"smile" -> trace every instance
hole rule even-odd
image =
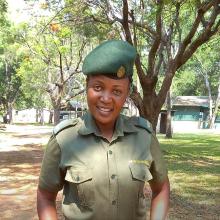
[[[101,107],[97,106],[98,110],[102,112],[108,113],[112,111],[112,108]]]

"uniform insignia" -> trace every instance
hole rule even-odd
[[[146,160],[130,160],[129,163],[140,164],[144,164],[148,166],[149,168],[150,164],[150,161]]]
[[[124,77],[125,73],[125,69],[122,65],[118,70],[117,73],[117,77],[120,78]]]

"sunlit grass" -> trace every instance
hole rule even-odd
[[[203,134],[175,134],[174,139],[165,139],[162,135],[158,135],[165,158],[167,160],[172,193],[179,196],[182,199],[191,203],[214,205],[220,204],[220,139],[219,135]]]

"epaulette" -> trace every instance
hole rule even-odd
[[[149,132],[150,133],[154,132],[153,131],[151,124],[149,121],[141,117],[136,117],[135,124],[138,128],[139,127],[143,128]]]
[[[54,127],[53,131],[53,135],[56,135],[63,130],[69,127],[75,126],[79,121],[78,119],[67,119],[62,121]]]

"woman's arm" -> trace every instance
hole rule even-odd
[[[57,220],[56,203],[55,204],[56,200],[57,192],[56,193],[50,192],[46,190],[40,189],[38,186],[37,195],[37,208],[39,219],[40,220]]]
[[[153,180],[149,182],[152,192],[151,210],[150,215],[150,220],[165,220],[168,212],[169,205],[169,201],[170,187],[168,176],[163,182],[154,182]]]

